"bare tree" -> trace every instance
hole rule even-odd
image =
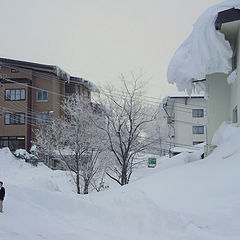
[[[75,182],[77,189],[78,194],[82,193],[87,194],[89,190],[89,187],[95,176],[101,169],[101,165],[99,161],[99,156],[104,150],[104,141],[103,132],[99,130],[94,123],[100,124],[101,119],[99,115],[95,113],[91,103],[80,95],[76,94],[69,98],[68,98],[66,102],[62,107],[65,117],[61,124],[60,129],[64,129],[59,139],[58,150],[60,154],[62,160],[67,168],[71,171],[75,173]],[[66,154],[66,149],[69,151]]]
[[[163,118],[158,114],[155,120],[149,123],[144,127],[144,131],[147,136],[152,138],[153,142],[153,143],[150,149],[149,150],[151,153],[156,154],[162,156],[168,154],[169,145],[168,136],[168,127]]]
[[[78,195],[82,193],[88,194],[92,181],[96,181],[95,177],[102,169],[99,156],[103,152],[105,147],[104,142],[104,133],[95,125],[96,121],[100,126],[101,117],[93,111],[94,109],[89,101],[79,94],[75,94],[67,99],[65,103],[61,106],[63,114],[63,117],[58,119],[54,119],[51,124],[50,129],[47,131],[38,130],[38,135],[36,139],[36,144],[39,149],[39,151],[48,149],[50,144],[52,149],[54,150],[55,157],[59,158],[65,170],[69,170],[74,181]]]
[[[32,141],[32,145],[34,145],[36,147],[34,151],[34,153],[38,158],[39,159],[44,161],[46,165],[50,165],[49,160],[50,162],[50,157],[54,156],[54,152],[56,147],[55,140],[54,138],[53,140],[52,129],[53,119],[51,118],[46,121],[45,124],[39,125],[40,126],[34,128],[34,140]]]
[[[131,73],[131,79],[129,82],[124,75],[121,75],[121,79],[122,87],[120,91],[113,88],[112,86],[105,89],[100,97],[100,101],[106,110],[104,111],[105,123],[104,127],[100,127],[106,134],[108,141],[108,148],[112,155],[112,161],[108,168],[107,175],[121,185],[128,184],[136,163],[135,158],[137,154],[144,151],[153,143],[151,137],[145,136],[142,130],[146,124],[153,121],[156,115],[156,111],[149,111],[149,106],[147,106],[143,98],[144,83],[142,80],[144,75],[136,76]]]

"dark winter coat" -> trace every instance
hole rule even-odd
[[[1,187],[0,192],[0,200],[3,201],[5,196],[5,188],[3,187]]]

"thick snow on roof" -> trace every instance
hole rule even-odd
[[[195,145],[191,147],[179,147],[179,146],[171,148],[170,151],[173,153],[178,153],[187,152],[191,153],[198,150],[203,150],[204,148],[205,143],[200,143],[202,144]]]
[[[194,25],[192,33],[190,35],[178,49],[172,59],[168,67],[168,71],[167,75],[169,83],[176,84],[179,91],[186,91],[189,95],[195,90],[199,91],[201,90],[205,90],[205,85],[203,81],[195,84],[191,83],[193,79],[200,80],[205,79],[206,75],[218,72],[228,74],[232,71],[232,66],[231,59],[233,53],[229,42],[225,38],[224,34],[215,29],[215,21],[219,12],[233,8],[240,9],[240,0],[228,0],[209,8],[200,16]]]
[[[73,77],[71,76],[70,80],[72,80],[83,83],[87,83],[93,92],[99,92],[99,90],[96,85],[92,82],[88,80],[81,78],[77,77]]]
[[[192,94],[191,96],[187,95],[170,95],[167,97],[172,98],[204,98],[204,95],[196,95]]]
[[[91,90],[91,91],[95,92],[99,92],[99,90],[96,85],[92,82],[88,80],[82,78],[76,77],[74,77],[69,74],[59,67],[58,66],[54,66],[55,70],[56,70],[56,74],[57,76],[66,80],[69,82],[72,80],[83,83],[87,83],[89,86]]]

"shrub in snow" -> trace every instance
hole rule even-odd
[[[32,154],[30,154],[24,149],[19,149],[14,152],[15,157],[22,159],[26,160],[25,161],[30,163],[34,165],[37,165],[37,160],[38,160],[36,156]]]

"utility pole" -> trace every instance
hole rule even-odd
[[[46,165],[50,167],[51,167],[50,160],[50,155],[49,157],[50,153],[50,133],[49,135],[50,131],[49,132],[50,128],[50,122],[51,122],[50,120],[52,119],[54,111],[50,110],[48,110],[47,115],[48,113],[47,126],[47,137],[48,141],[47,139],[48,144],[47,157]]]

